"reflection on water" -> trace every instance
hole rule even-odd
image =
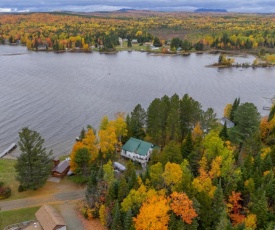
[[[165,94],[171,96],[175,93],[182,97],[186,92],[202,104],[203,108],[213,107],[218,116],[222,116],[224,106],[228,103],[232,103],[235,97],[240,97],[242,102],[253,102],[264,116],[267,112],[261,109],[266,103],[266,99],[274,96],[275,77],[273,68],[259,69],[246,68],[228,69],[206,68],[205,66],[218,61],[218,55],[205,54],[201,55],[192,54],[188,56],[154,56],[146,53],[132,52],[120,52],[114,55],[108,55],[96,53],[63,53],[59,54],[47,52],[28,52],[25,47],[0,46],[0,152],[12,143],[18,141],[18,131],[27,126],[39,132],[45,140],[46,146],[53,149],[55,155],[65,154],[70,152],[75,138],[83,127],[88,124],[97,127],[103,115],[108,115],[111,119],[117,111],[130,112],[139,102],[145,109],[154,98],[161,97]],[[238,57],[238,62],[253,62],[254,57],[248,56],[246,57]]]

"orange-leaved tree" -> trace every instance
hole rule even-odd
[[[227,206],[228,208],[228,213],[232,221],[233,225],[237,225],[244,222],[245,220],[245,214],[244,216],[241,212],[243,207],[242,206],[240,203],[242,201],[241,194],[240,192],[236,192],[232,191],[232,193],[229,197]]]
[[[171,203],[170,206],[172,210],[176,215],[181,217],[183,221],[187,223],[187,224],[191,224],[193,219],[194,218],[198,216],[194,208],[193,209],[193,204],[192,199],[191,201],[185,193],[182,193],[174,192],[170,195],[171,199]]]

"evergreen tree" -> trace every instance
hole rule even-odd
[[[89,151],[88,148],[84,147],[77,150],[74,159],[74,163],[75,161],[76,167],[75,172],[80,175],[87,178],[90,173],[91,162],[92,156]]]
[[[132,211],[133,210],[129,209],[126,214],[125,216],[124,223],[124,230],[134,230],[133,219],[132,221],[133,214],[132,216]]]
[[[46,148],[42,146],[44,142],[39,133],[31,130],[27,128],[23,128],[21,132],[19,132],[19,137],[20,139],[18,143],[21,153],[16,162],[15,167],[17,174],[16,178],[20,183],[21,186],[25,189],[31,189],[35,190],[41,187],[45,184],[53,166],[52,159],[49,157],[53,154],[51,150],[48,154],[46,151]]]
[[[79,136],[79,140],[82,141],[84,139],[85,135],[86,132],[84,128],[82,128],[82,129]]]
[[[201,120],[202,114],[201,104],[200,103],[196,101],[187,94],[185,94],[181,100],[180,103],[180,117],[181,133],[182,139],[189,133],[190,133],[197,123]]]
[[[120,180],[118,184],[118,201],[121,203],[126,196],[127,196],[129,192],[129,188],[127,183],[124,177],[120,178]]]
[[[240,98],[236,98],[233,103],[232,108],[230,114],[230,120],[233,122],[235,122],[235,112],[239,106],[240,104]]]
[[[111,226],[111,230],[123,230],[123,227],[121,219],[121,213],[118,201],[116,201],[115,206],[113,212],[113,220]]]
[[[236,138],[236,141],[240,143],[240,147],[241,149],[243,143],[248,139],[251,138],[256,131],[259,130],[260,122],[260,115],[255,105],[251,103],[245,103],[238,106],[238,107],[234,113],[234,121],[236,125],[232,130]],[[233,111],[233,106],[232,109]]]
[[[96,178],[97,172],[94,170],[92,170],[90,175],[88,181],[85,193],[86,197],[87,200],[89,196],[95,192],[97,184],[98,180],[97,182],[97,176]]]
[[[218,222],[217,220],[221,219],[222,214],[223,212],[226,208],[226,206],[224,202],[224,197],[222,187],[220,182],[218,185],[218,186],[215,191],[213,199],[212,208],[213,212],[214,226],[218,226]]]
[[[124,173],[126,181],[129,187],[129,191],[130,190],[137,184],[137,177],[135,168],[134,164],[130,161],[128,161],[128,164],[127,162],[125,173]]]
[[[159,98],[157,98],[152,101],[147,110],[147,133],[151,138],[153,143],[159,145],[160,143],[160,112],[159,110],[161,102]]]
[[[115,200],[116,200],[118,196],[118,192],[119,186],[118,188],[118,183],[117,181],[113,181],[115,182],[111,182],[113,183],[109,186],[106,199],[106,203],[109,205],[110,204]]]
[[[170,141],[164,148],[162,153],[161,154],[161,161],[162,165],[166,165],[167,162],[180,164],[182,161],[183,160],[182,157],[180,146],[176,141]]]
[[[228,218],[227,213],[225,208],[220,214],[220,217],[217,221],[216,219],[217,225],[215,229],[216,230],[231,230],[232,228],[230,221]]]
[[[182,155],[183,159],[188,158],[191,153],[192,152],[194,148],[193,146],[193,142],[191,132],[187,135],[187,136],[183,142],[182,147]]]
[[[255,214],[257,217],[257,228],[260,229],[264,229],[265,225],[267,224],[268,210],[267,198],[266,197],[265,192],[262,188],[258,189],[255,195],[252,195],[252,206],[251,213]]]
[[[147,115],[145,110],[142,108],[140,104],[138,104],[131,113],[131,115],[128,114],[126,118],[126,122],[128,131],[128,137],[134,137],[140,139],[144,139],[145,135],[145,131],[146,119]]]
[[[221,139],[225,141],[228,140],[229,137],[227,131],[227,127],[226,120],[225,122],[222,129],[219,134],[219,136]]]
[[[179,142],[182,140],[180,126],[180,112],[179,114],[180,108],[180,100],[178,95],[176,94],[175,94],[171,97],[170,102],[170,107],[167,119],[167,124],[166,129],[167,137],[165,137],[169,140],[174,140]]]

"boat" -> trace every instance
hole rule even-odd
[[[11,145],[0,154],[0,158],[1,158],[7,154],[13,151],[17,146],[15,143],[12,143]]]
[[[263,106],[263,110],[270,110],[271,108],[267,106]]]

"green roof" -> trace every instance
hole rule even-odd
[[[131,152],[134,152],[140,155],[145,156],[149,150],[153,145],[153,144],[134,138],[131,137],[122,147],[123,150]]]

